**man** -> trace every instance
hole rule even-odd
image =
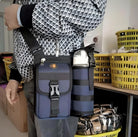
[[[10,80],[7,86],[6,91],[7,99],[11,104],[15,103],[18,98],[17,90],[20,81],[23,80],[25,81],[25,85],[24,89],[28,104],[29,117],[28,130],[29,137],[36,137],[36,134],[34,120],[34,106],[33,75],[32,66],[34,62],[34,58],[30,51],[21,34],[19,28],[22,27],[28,28],[42,47],[45,55],[69,55],[70,52],[76,49],[79,49],[84,39],[85,33],[89,31],[89,30],[93,30],[102,22],[103,18],[105,12],[106,0],[20,0],[22,1],[17,0],[16,4],[11,5],[5,9],[5,24],[9,31],[14,30],[14,61],[11,66],[11,71]]]

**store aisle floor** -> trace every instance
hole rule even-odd
[[[23,133],[17,130],[15,127],[8,118],[7,115],[6,116],[0,107],[0,137],[28,137],[27,134],[27,132],[23,132]]]

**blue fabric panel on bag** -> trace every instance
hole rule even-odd
[[[36,102],[37,104],[35,105],[40,107],[36,107],[36,115],[40,118],[46,118],[50,116],[50,100],[48,96],[40,95],[42,94],[37,93],[37,102]],[[59,111],[58,117],[62,117],[69,116],[70,112],[70,107],[71,101],[70,97],[71,99],[71,92],[67,93],[69,94],[64,95],[61,97],[60,98],[59,103],[59,107],[60,113]]]
[[[74,69],[73,72],[74,76],[73,74],[73,79],[84,80],[88,80],[88,69],[86,68],[80,68],[82,69],[78,68],[80,69]]]
[[[93,101],[73,101],[72,104],[73,102],[72,108],[73,110],[85,112],[88,111],[92,111],[93,105]]]
[[[94,93],[94,91],[89,90],[89,86],[83,86],[77,85],[73,85],[73,93],[71,94],[78,95],[93,95]]]
[[[39,80],[38,82],[40,91],[42,91],[44,93],[49,93],[49,82],[51,81],[47,80]],[[62,93],[66,91],[66,90],[70,88],[69,80],[60,80],[58,81],[59,85],[59,89],[60,93]],[[47,86],[46,87],[46,85],[47,85]]]
[[[60,118],[62,117],[66,117],[70,115],[71,103],[71,98],[72,80],[72,72],[69,64],[59,63],[50,63],[46,62],[44,65],[40,65],[38,69],[36,69],[37,71],[36,75],[37,79],[36,84],[36,115],[40,118],[42,119],[51,117],[56,117]],[[55,83],[56,80],[56,85]],[[52,81],[52,85],[51,83]],[[54,116],[53,115],[54,112]]]

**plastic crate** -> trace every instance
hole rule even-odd
[[[94,69],[94,82],[103,83],[110,83],[111,81],[110,65],[110,54],[94,54],[95,61],[96,67]]]
[[[137,49],[138,49],[138,30],[134,29],[129,29],[131,30],[125,30],[119,31],[116,33],[117,37],[118,45],[118,49],[123,46],[126,50]]]
[[[112,54],[110,57],[111,73],[111,78],[112,84],[114,87],[133,90],[138,90],[138,53],[115,53],[117,54]]]
[[[118,137],[118,135],[121,130],[121,128],[120,128],[116,130],[115,131],[103,133],[94,135],[75,135],[75,137]]]
[[[12,57],[5,57],[3,60],[3,61],[5,65],[6,74],[7,78],[7,81],[9,81],[10,74],[10,70],[9,66],[12,62]]]

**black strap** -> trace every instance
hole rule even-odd
[[[59,99],[55,100],[56,99],[52,99],[50,100],[51,102],[50,106],[51,104],[50,108],[51,107],[50,111],[51,109],[50,116],[51,117],[57,117],[57,116],[59,113]]]
[[[71,64],[71,57],[69,56],[61,56],[55,57],[55,55],[50,55],[46,56],[46,62],[52,63],[50,62],[55,63],[62,63]]]
[[[89,67],[89,87],[91,91],[94,89],[94,77],[93,79],[94,75],[94,68],[93,67]]]
[[[89,78],[89,84],[90,90],[93,90],[94,85],[93,87],[94,83],[93,85],[94,80],[93,75],[94,77],[94,69],[93,69],[95,66],[94,51],[94,45],[92,44],[88,46],[85,48],[85,49],[88,55],[89,59],[89,76],[88,74]]]
[[[59,85],[58,86],[58,81],[56,80],[51,80],[49,83],[50,90],[49,93],[49,97],[51,102],[50,105],[50,111],[51,109],[50,117],[57,117],[57,116],[59,113],[59,101],[60,95],[58,87]]]
[[[89,81],[87,80],[73,80],[73,84],[76,85],[88,86],[89,85]]]
[[[72,100],[79,101],[93,101],[94,100],[94,96],[92,95],[85,95],[87,96],[83,95],[72,95],[71,98],[72,96]]]
[[[39,75],[38,79],[41,80],[54,80],[52,79],[57,80],[70,80],[70,75],[72,74],[68,73],[39,73]]]
[[[20,30],[23,37],[26,43],[27,43],[30,50],[30,51],[34,57],[34,64],[39,64],[42,57],[43,58],[44,58],[44,54],[42,48],[38,43],[34,36],[33,35],[29,30],[22,27],[21,26]]]
[[[89,86],[90,90],[92,91],[94,87],[93,85],[94,79],[93,78],[94,74],[94,70],[93,67],[89,67],[88,70],[89,71],[88,74],[89,72],[88,76],[88,80],[73,80],[73,84],[76,85]]]

